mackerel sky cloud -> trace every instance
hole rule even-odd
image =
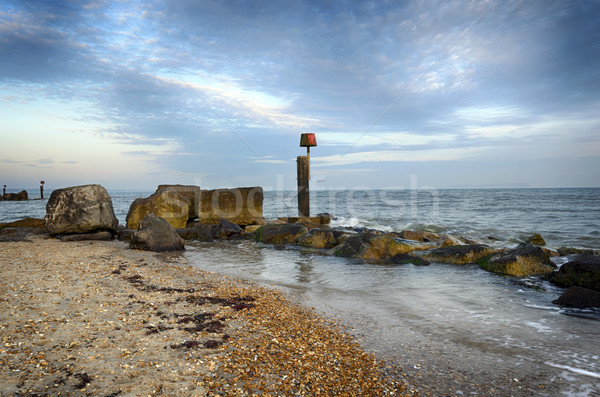
[[[419,186],[444,187],[530,186],[535,187],[600,186],[600,1],[511,1],[222,1],[20,1],[4,0],[0,5],[0,183],[16,187],[29,187],[44,179],[50,188],[97,182],[109,188],[153,190],[158,183],[198,184],[204,187],[253,186],[295,188],[295,157],[306,152],[298,146],[300,132],[316,132],[319,146],[310,152],[314,188],[407,187],[417,179]]]

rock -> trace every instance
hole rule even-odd
[[[118,241],[129,242],[130,242],[133,236],[133,235],[136,231],[132,229],[125,228],[119,227],[118,231],[117,232],[117,237]]]
[[[405,254],[419,250],[425,250],[431,248],[432,244],[421,244],[412,241],[399,239],[394,234],[384,234],[364,232],[357,236],[352,236],[339,240],[340,244],[329,251],[330,255],[349,257],[356,257],[367,260],[385,260],[400,254]]]
[[[40,228],[24,227],[20,227],[16,228],[0,228],[0,242],[17,242],[21,241],[26,242],[30,242],[32,241],[28,238],[32,235],[39,235],[45,233],[45,229]]]
[[[140,223],[139,229],[133,234],[130,245],[132,249],[136,249],[159,252],[169,251],[184,250],[184,241],[176,232],[175,228],[167,221],[151,213],[143,218]]]
[[[244,234],[251,234],[258,230],[262,225],[249,225],[244,227]]]
[[[241,237],[242,231],[240,226],[229,221],[224,218],[216,227],[214,233],[215,237],[221,239],[235,239]]]
[[[98,232],[73,234],[65,235],[58,236],[59,239],[64,242],[81,241],[89,241],[93,240],[108,241],[113,239],[113,234],[108,231],[100,231]]]
[[[224,219],[241,226],[256,224],[263,219],[263,189],[260,187],[245,187],[243,188],[207,190],[201,190],[198,208],[198,218],[200,222],[217,224]]]
[[[551,302],[562,306],[585,309],[584,308],[600,307],[600,292],[593,290],[576,286],[571,287],[557,299]]]
[[[376,260],[387,259],[398,254],[406,254],[410,252],[430,249],[434,246],[430,244],[421,244],[408,240],[399,239],[390,234],[376,235],[364,233],[360,236],[368,245],[367,249],[359,256],[363,259],[374,259]]]
[[[522,243],[513,249],[493,254],[478,260],[480,267],[488,271],[515,276],[527,276],[537,274],[544,274],[552,272],[556,269],[556,265],[551,261],[543,249],[530,243]]]
[[[302,235],[308,232],[307,228],[300,224],[292,224],[288,223],[286,224],[274,224],[261,226],[255,233],[255,237],[257,241],[265,243],[294,243]]]
[[[141,220],[147,215],[151,213],[166,220],[175,228],[185,228],[191,215],[195,215],[196,213],[193,205],[193,201],[188,198],[196,190],[199,195],[200,187],[186,186],[185,189],[181,188],[170,187],[159,189],[149,197],[135,199],[130,206],[126,219],[127,227],[131,229],[137,229]]]
[[[569,247],[562,246],[557,250],[560,255],[563,256],[571,255],[576,254],[582,254],[588,252],[592,252],[591,250]]]
[[[98,184],[92,185],[77,186],[54,190],[51,195],[46,206],[45,226],[50,234],[61,234],[84,233],[99,231],[108,231],[115,233],[118,225],[118,221],[114,213],[112,201],[105,188]]]
[[[189,212],[188,216],[190,220],[198,218],[198,207],[200,203],[200,194],[201,190],[199,186],[193,185],[182,185],[178,184],[176,185],[159,185],[155,193],[161,191],[159,190],[167,189],[175,192],[181,196],[187,198],[190,202]]]
[[[417,266],[429,266],[430,262],[424,259],[409,255],[405,254],[398,254],[388,259],[390,260],[388,261],[398,264],[409,264],[409,263],[413,264]]]
[[[31,228],[45,228],[45,223],[43,219],[33,218],[28,218],[23,219],[11,222],[5,223],[0,223],[0,229],[7,228],[24,228],[22,227]]]
[[[465,242],[454,236],[449,234],[441,234],[438,243],[441,247],[447,247],[461,245],[465,245]]]
[[[404,239],[409,240],[421,242],[434,242],[438,241],[440,236],[438,234],[426,231],[417,231],[405,230],[397,234],[398,236]]]
[[[195,224],[191,226],[184,229],[176,229],[178,235],[186,240],[193,240],[204,241],[209,242],[214,240],[215,225],[199,224]]]
[[[539,246],[544,246],[547,244],[546,243],[542,236],[538,233],[536,233],[528,238],[525,242],[530,243]]]
[[[340,237],[345,234],[342,230],[314,228],[298,238],[298,244],[302,246],[317,248],[325,248],[329,249],[335,247],[338,243]]]
[[[340,257],[362,257],[363,253],[370,247],[358,236],[351,236],[347,238],[340,244],[331,249],[328,254]]]
[[[4,200],[9,201],[27,201],[28,199],[28,194],[26,190],[23,190],[17,193],[6,193],[3,197]]]
[[[551,282],[559,286],[564,287],[578,286],[599,291],[600,291],[600,256],[590,253],[585,253],[578,255],[560,267],[558,271],[548,275],[547,279]]]
[[[304,223],[315,224],[320,226],[329,225],[332,219],[336,219],[330,214],[326,213],[322,213],[315,216],[303,217],[283,217],[277,218],[285,223]]]
[[[483,244],[476,244],[472,245],[459,245],[439,248],[414,254],[420,257],[432,262],[461,265],[466,264],[473,263],[479,259],[499,251]]]

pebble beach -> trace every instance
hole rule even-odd
[[[280,292],[193,268],[179,255],[130,250],[127,244],[118,241],[64,242],[42,235],[34,235],[27,241],[0,243],[0,297],[2,304],[0,315],[0,396],[114,396],[295,395],[413,395],[402,369],[377,360],[373,355],[365,353],[357,343],[333,322],[287,300]]]

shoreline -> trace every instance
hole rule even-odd
[[[280,292],[224,276],[201,271],[187,264],[182,256],[131,250],[122,241],[66,242],[33,235],[30,242],[4,242],[0,244],[1,293],[3,309],[0,315],[0,366],[0,395],[149,395],[244,395],[261,392],[295,394],[398,395],[409,392],[406,377],[399,368],[388,365],[362,350],[357,342],[332,321],[290,301]]]

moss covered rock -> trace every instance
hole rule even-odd
[[[482,269],[492,272],[516,276],[525,276],[550,273],[556,269],[556,266],[550,259],[543,249],[530,243],[523,243],[512,249],[487,256],[476,261]]]
[[[415,253],[415,255],[433,262],[462,265],[476,262],[479,259],[497,252],[498,250],[483,244],[473,244],[471,245],[460,245],[443,247],[419,253]]]

